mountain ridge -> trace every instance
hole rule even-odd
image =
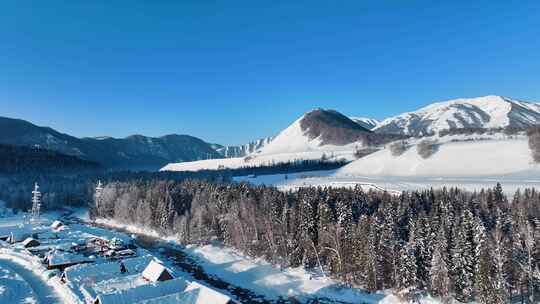
[[[503,128],[507,127],[524,128],[536,125],[540,120],[540,105],[536,103],[521,101],[502,96],[492,95],[472,98],[462,98],[432,103],[417,110],[409,112],[402,113],[384,120],[374,129],[375,132],[382,133],[402,134],[406,135],[419,136],[436,133],[444,130],[466,128]]]
[[[49,127],[38,126],[22,119],[4,117],[0,117],[0,143],[9,145],[39,147],[46,149],[63,153],[99,163],[108,168],[123,169],[158,169],[165,164],[174,161],[187,161],[213,157],[219,158],[220,156],[210,145],[198,138],[188,135],[171,134],[159,137],[149,137],[141,135],[133,135],[123,138],[103,137],[93,138],[89,137],[79,138],[63,133]]]

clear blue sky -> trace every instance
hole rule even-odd
[[[173,133],[190,134],[212,142],[235,144],[276,133],[306,111],[317,107],[334,108],[348,115],[382,118],[418,108],[431,102],[453,98],[498,94],[531,101],[540,101],[540,1],[233,1],[54,1],[7,0],[0,3],[0,115],[21,118],[79,136],[111,135],[121,137],[136,133],[155,136]]]

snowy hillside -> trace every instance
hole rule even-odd
[[[430,105],[413,112],[404,113],[397,116],[386,119],[379,124],[374,130],[379,133],[393,133],[413,135],[423,135],[437,132],[444,130],[462,128],[490,128],[513,127],[522,128],[534,125],[540,122],[540,105],[535,103],[523,102],[500,96],[487,96],[478,98],[462,99],[458,99],[442,102],[434,103]]]
[[[329,161],[340,161],[342,160],[351,161],[355,159],[353,150],[345,150],[343,151],[330,152],[320,151],[316,151],[292,153],[260,154],[252,154],[247,157],[243,157],[219,159],[214,159],[176,163],[171,163],[163,167],[160,171],[194,171],[203,170],[234,169],[246,167],[250,167],[269,166],[275,164],[306,160],[319,160],[324,157]]]
[[[417,143],[413,143],[404,153],[395,157],[388,148],[374,153],[347,165],[336,172],[336,176],[352,176],[356,175],[369,176],[406,176],[457,177],[497,176],[506,175],[540,173],[540,167],[533,162],[527,139],[524,135],[514,138],[473,141],[449,141],[441,144],[433,155],[425,159],[419,155]]]
[[[245,157],[228,158],[176,163],[169,164],[160,170],[165,171],[192,171],[208,169],[251,167],[301,160],[314,160],[324,158],[331,160],[342,160],[353,161],[355,149],[381,144],[385,137],[379,134],[374,133],[362,127],[345,116],[333,110],[316,109],[307,113],[295,121],[271,140],[267,141],[261,148]]]
[[[355,122],[361,126],[367,129],[371,130],[377,127],[380,123],[378,120],[372,118],[360,117],[351,117],[351,120]]]
[[[302,152],[321,151],[334,151],[353,150],[356,146],[360,147],[369,145],[370,136],[374,136],[368,129],[364,128],[338,112],[331,110],[316,109],[307,113],[281,132],[267,145],[256,153],[261,154],[294,153]]]

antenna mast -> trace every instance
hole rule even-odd
[[[100,204],[101,200],[101,198],[103,191],[103,186],[100,180],[98,180],[98,183],[95,189],[95,204],[96,210]]]
[[[41,193],[39,190],[39,186],[37,182],[36,181],[34,188],[32,192],[32,203],[31,222],[35,222],[39,219],[40,215],[41,201]]]

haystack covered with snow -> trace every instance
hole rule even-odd
[[[151,282],[165,281],[174,279],[173,278],[173,277],[169,270],[161,264],[157,262],[154,260],[152,260],[145,269],[142,274],[143,278]]]

